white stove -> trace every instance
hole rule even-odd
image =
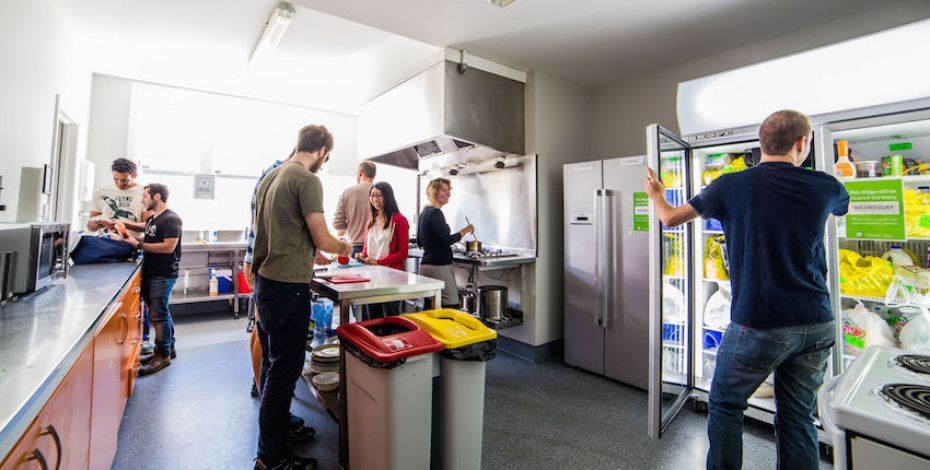
[[[819,401],[821,422],[833,441],[835,469],[855,468],[906,469],[930,469],[930,356],[892,348],[873,346],[866,350],[843,375],[831,379],[820,391]]]

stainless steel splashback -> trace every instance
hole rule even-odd
[[[487,247],[533,250],[537,249],[537,172],[535,155],[519,157],[519,162],[509,167],[452,176],[443,174],[452,184],[452,194],[449,204],[442,208],[452,231],[456,231],[467,225],[466,217],[475,225],[477,238]],[[420,208],[427,204],[426,188],[430,180],[438,176],[435,172],[420,177]],[[470,234],[467,239],[472,239]]]

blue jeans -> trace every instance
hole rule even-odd
[[[295,387],[303,367],[310,319],[311,298],[309,283],[289,283],[279,282],[256,275],[255,294],[260,315],[257,324],[263,354],[261,375],[262,380],[261,403],[259,413],[259,429],[258,456],[267,464],[274,465],[286,456],[286,442],[290,417],[290,406]]]
[[[175,342],[173,320],[169,308],[171,293],[177,278],[154,277],[143,281],[143,295],[148,313],[148,318],[155,333],[155,351],[167,355],[173,351]]]
[[[813,414],[816,407],[816,392],[822,384],[826,364],[836,337],[835,323],[832,321],[813,325],[767,329],[755,329],[732,323],[725,333],[718,349],[716,367],[710,390],[708,429],[710,445],[707,461],[707,469],[740,469],[742,464],[742,446],[743,414],[748,406],[748,399],[771,373],[775,372],[775,391],[776,411],[775,422],[779,469],[805,470],[819,468],[819,453],[817,435],[813,420]]]

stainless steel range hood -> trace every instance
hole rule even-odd
[[[524,135],[524,84],[474,67],[460,73],[458,62],[442,60],[426,70],[364,104],[361,109],[359,119],[359,152],[363,159],[418,171],[435,167],[440,160],[445,165],[477,162],[509,155],[523,155],[525,150]]]

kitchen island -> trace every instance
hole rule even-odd
[[[19,468],[28,460],[47,463],[49,468],[109,468],[116,450],[116,439],[125,403],[132,391],[141,340],[141,305],[137,262],[74,266],[67,278],[54,281],[48,288],[0,307],[0,405],[0,470]]]

